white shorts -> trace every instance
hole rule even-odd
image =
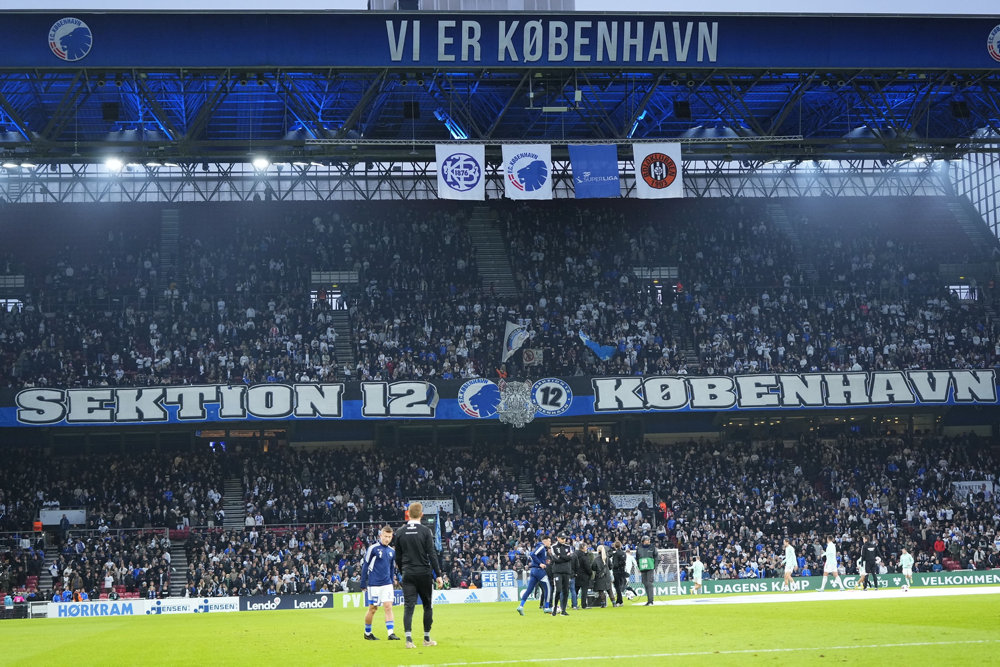
[[[913,572],[912,568],[902,568],[902,573],[903,575],[908,577],[912,577]]]
[[[369,605],[379,605],[387,602],[391,604],[394,602],[395,596],[392,584],[380,586],[368,586],[368,591]]]
[[[868,573],[867,572],[864,566],[860,567],[859,566],[858,572],[859,576],[864,576]]]
[[[824,570],[824,576],[831,575],[835,576],[839,574],[837,566],[833,565],[834,566],[827,566]]]
[[[794,573],[795,565],[786,565],[784,568],[784,573],[786,574],[790,574]]]
[[[702,576],[694,576],[693,578],[693,582],[697,584],[702,584]]]

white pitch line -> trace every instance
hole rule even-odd
[[[654,653],[625,655],[555,657],[551,658],[524,658],[513,660],[480,661],[436,663],[437,667],[454,667],[480,665],[493,665],[535,663],[549,663],[597,660],[636,659],[670,657],[687,657],[771,653],[823,651],[892,648],[986,644],[1000,643],[1000,640],[957,640],[953,641],[897,643],[783,648],[743,649],[688,652]],[[411,667],[433,667],[429,665],[415,665]]]

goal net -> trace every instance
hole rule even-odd
[[[670,548],[657,549],[657,557],[654,572],[654,584],[657,594],[678,595],[685,593],[682,584],[688,579],[687,573],[682,574],[690,564],[697,550]],[[644,595],[640,574],[634,572],[629,579],[629,585],[636,595]]]

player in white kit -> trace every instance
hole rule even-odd
[[[914,560],[912,555],[908,553],[907,549],[903,548],[899,559],[899,563],[902,573],[906,579],[906,583],[903,587],[903,591],[906,592],[912,584],[913,568]]]
[[[827,545],[824,554],[825,559],[823,579],[819,591],[824,591],[829,575],[835,577],[831,586],[839,586],[842,591],[845,590],[843,582],[840,577],[838,568],[836,547],[832,536],[828,536],[827,541]]]
[[[694,560],[688,569],[692,572],[692,576],[693,586],[691,592],[693,594],[698,594],[702,587],[704,565],[696,555]]]
[[[787,538],[783,540],[784,550],[784,579],[783,590],[792,590],[792,575],[797,564],[795,551]]]

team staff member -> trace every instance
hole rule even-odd
[[[874,542],[869,540],[868,536],[863,536],[862,557],[868,577],[865,581],[864,588],[866,591],[870,584],[876,591],[879,588],[878,571],[878,563],[880,559],[880,555],[877,547]]]
[[[554,598],[552,608],[552,616],[557,615],[556,600],[561,604],[561,615],[569,615],[567,611],[567,602],[570,592],[570,580],[573,576],[573,549],[567,542],[568,536],[564,533],[558,533],[557,542],[552,548],[552,564],[553,592]]]
[[[580,608],[585,610],[588,606],[588,599],[589,591],[591,586],[592,556],[586,543],[581,543],[576,553],[575,562],[576,586],[578,592],[580,596]]]
[[[643,535],[641,543],[637,549],[636,557],[641,578],[647,597],[646,606],[653,605],[653,580],[656,557],[656,551],[651,544],[651,539],[649,535]]]
[[[361,573],[361,586],[368,591],[369,605],[365,618],[365,629],[364,640],[375,640],[379,639],[372,633],[372,622],[379,604],[384,607],[386,626],[389,640],[397,640],[401,639],[394,633],[394,617],[392,607],[394,600],[393,574],[395,567],[395,550],[390,546],[393,536],[393,529],[389,526],[384,526],[379,533],[379,541],[369,547],[366,552]]]
[[[410,504],[407,511],[409,519],[404,527],[399,530],[395,538],[396,562],[397,566],[402,573],[402,587],[404,595],[404,631],[406,639],[406,648],[416,648],[412,638],[412,619],[417,598],[419,595],[423,606],[424,646],[436,646],[437,642],[431,639],[430,631],[433,622],[432,591],[434,576],[438,585],[442,585],[441,570],[430,529],[420,523],[423,513],[422,503],[415,502]]]
[[[627,580],[626,569],[626,563],[627,559],[621,541],[617,540],[613,544],[613,548],[609,555],[610,568],[612,573],[615,596],[613,603],[614,608],[623,606],[623,594],[625,585]]]

